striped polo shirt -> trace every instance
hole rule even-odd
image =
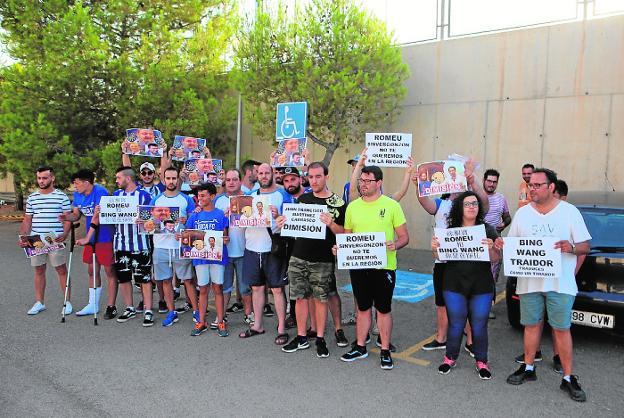
[[[32,218],[31,234],[46,234],[52,232],[59,234],[63,234],[63,222],[58,220],[59,215],[71,211],[71,204],[67,195],[58,189],[54,189],[51,193],[44,194],[39,191],[34,192],[27,198],[25,214],[33,217]]]
[[[148,235],[138,233],[138,225],[134,224],[117,224],[114,239],[114,247],[115,251],[141,252],[150,250]],[[150,203],[151,198],[149,193],[142,189],[137,189],[129,194],[123,190],[119,189],[114,192],[113,196],[138,196],[139,205],[146,205]]]
[[[494,227],[501,223],[502,219],[502,214],[509,211],[508,203],[503,195],[499,193],[488,194],[489,207],[489,211],[484,215],[484,221]]]

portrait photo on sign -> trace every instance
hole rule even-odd
[[[206,139],[186,136],[176,135],[171,149],[171,157],[173,161],[184,161],[188,159],[198,159],[206,156]]]
[[[198,259],[214,261],[222,261],[223,257],[223,235],[222,231],[211,231],[187,229],[181,232],[180,245],[180,258],[187,259]]]
[[[138,128],[131,128],[126,130],[126,138],[122,145],[122,149],[125,154],[152,157],[157,157],[159,158],[163,156],[163,150],[165,146],[165,142],[160,131],[158,130]]]
[[[28,244],[24,249],[26,256],[29,258],[39,255],[46,254],[52,251],[65,248],[65,244],[54,242],[57,237],[53,231],[45,234],[25,235],[20,235],[19,237],[21,241]]]
[[[271,165],[274,167],[301,167],[306,165],[305,157],[307,154],[306,149],[307,143],[307,139],[289,139],[280,141],[277,150],[271,154]]]
[[[152,235],[153,234],[175,234],[180,211],[178,207],[155,206],[141,205],[137,208],[139,213],[138,219],[139,233]]]
[[[467,181],[464,172],[464,166],[461,161],[449,160],[437,161],[422,163],[417,166],[418,186],[419,196],[430,196],[451,193],[460,193],[467,190]]]
[[[230,226],[247,227],[270,227],[272,218],[269,206],[270,203],[268,197],[260,195],[250,195],[242,196],[230,196]]]
[[[222,168],[222,159],[202,158],[200,159],[187,159],[184,163],[184,168],[187,182],[191,185],[198,185],[204,182],[209,182],[215,184],[219,183],[218,173]]]

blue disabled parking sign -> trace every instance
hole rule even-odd
[[[277,141],[292,139],[302,139],[306,138],[307,122],[307,102],[292,102],[290,103],[279,103],[277,106],[276,129],[276,137]]]

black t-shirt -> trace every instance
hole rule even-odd
[[[304,238],[296,238],[292,256],[304,260],[312,262],[334,262],[334,257],[332,253],[332,248],[336,241],[335,235],[328,226],[326,229],[326,235],[325,240]],[[339,225],[344,225],[346,209],[347,205],[343,199],[334,193],[329,198],[321,198],[314,196],[313,192],[302,194],[298,199],[298,204],[310,204],[327,205],[329,214],[331,215],[335,223]]]

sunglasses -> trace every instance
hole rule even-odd
[[[147,171],[141,171],[141,174],[144,175],[150,175],[154,174],[154,171],[150,171],[146,170]]]

